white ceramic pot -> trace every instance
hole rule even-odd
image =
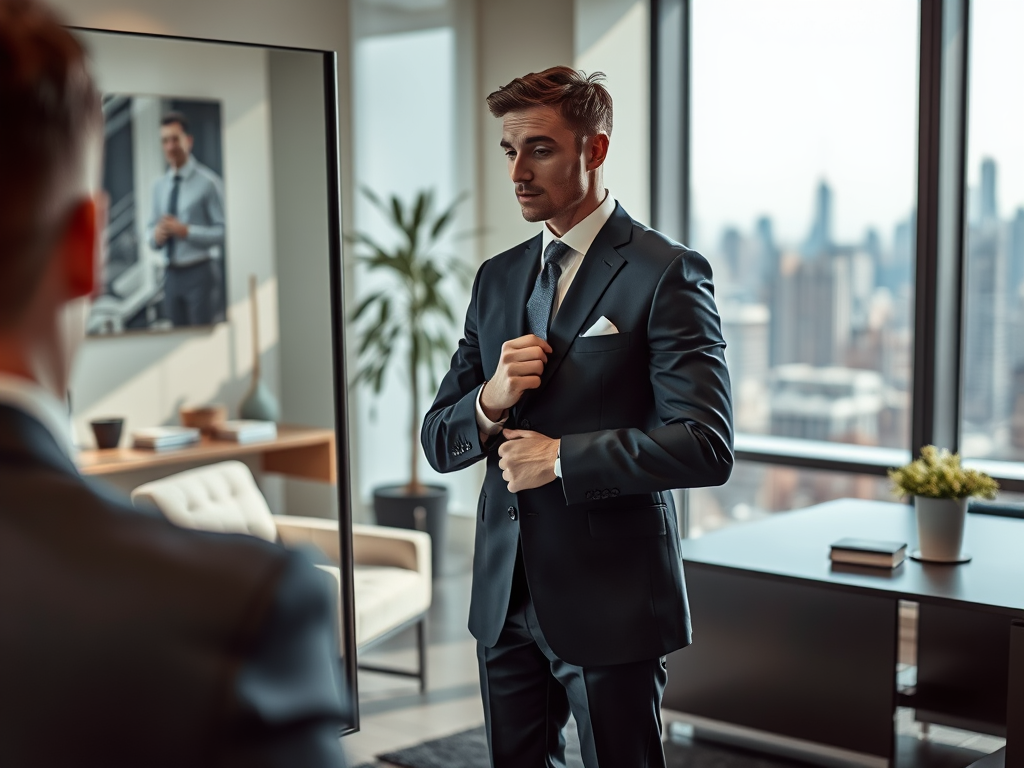
[[[920,559],[937,562],[959,562],[962,558],[962,548],[967,499],[940,499],[915,496],[915,503]]]

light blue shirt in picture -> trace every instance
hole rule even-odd
[[[154,183],[152,213],[147,230],[147,238],[151,247],[159,251],[167,258],[168,242],[161,246],[157,245],[154,238],[155,229],[161,218],[170,212],[175,176],[180,176],[176,218],[188,227],[188,237],[175,239],[173,254],[167,266],[188,266],[221,257],[225,231],[225,224],[222,181],[216,173],[190,156],[187,162],[179,169],[171,168]]]

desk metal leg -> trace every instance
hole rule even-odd
[[[1006,768],[1024,768],[1024,621],[1014,621],[1011,623],[1008,684],[1005,764]]]

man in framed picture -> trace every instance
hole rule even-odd
[[[186,116],[180,112],[169,112],[161,118],[160,143],[169,169],[154,183],[152,209],[148,232],[151,247],[161,252],[165,263],[164,282],[164,306],[167,317],[175,327],[213,324],[215,320],[217,299],[224,295],[220,286],[225,226],[222,180],[216,173],[196,159],[192,152],[194,142]]]

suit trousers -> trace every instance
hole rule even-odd
[[[571,711],[576,720],[585,768],[665,768],[660,708],[667,677],[665,657],[617,665],[582,667],[563,661],[551,650],[540,628],[527,584],[520,550],[517,555],[509,610],[500,636],[494,648],[478,644],[481,689],[492,768],[566,768],[564,729]]]
[[[213,259],[209,259],[188,266],[169,266],[166,271],[164,290],[166,314],[175,327],[179,327],[212,324],[214,315],[214,300],[216,285],[216,265]]]

